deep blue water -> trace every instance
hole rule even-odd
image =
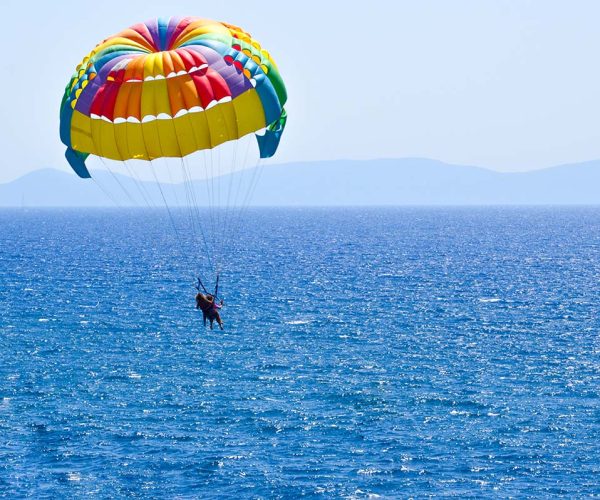
[[[221,256],[230,271],[223,279],[225,332],[205,330],[194,307],[193,273],[162,213],[118,210],[92,211],[0,210],[0,496],[67,497],[289,497],[308,496],[361,498],[435,495],[478,496],[587,496],[600,493],[600,208],[404,209],[357,210],[250,210],[242,232]]]

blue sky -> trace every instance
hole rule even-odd
[[[600,2],[590,1],[431,0],[350,2],[346,1],[249,1],[125,0],[35,2],[4,0],[2,37],[4,74],[0,82],[0,92],[4,96],[0,122],[4,154],[0,182],[11,180],[29,171],[45,167],[67,168],[58,134],[58,109],[63,89],[77,63],[99,40],[136,22],[161,15],[198,15],[240,24],[274,54],[290,92],[289,122],[276,162],[346,158],[427,157],[455,163],[478,165],[504,171],[533,169],[563,163],[600,158],[600,67],[598,63]]]

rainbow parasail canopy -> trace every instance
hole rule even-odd
[[[150,160],[163,157],[183,157],[199,150],[215,148],[222,143],[264,130],[257,137],[261,158],[267,158],[275,153],[288,116],[283,107],[287,98],[286,90],[276,65],[266,50],[244,30],[233,25],[195,17],[153,20],[135,25],[107,39],[95,47],[80,63],[65,90],[60,113],[60,134],[62,142],[67,146],[66,157],[79,177],[91,177],[84,162],[90,154],[121,161],[132,159]]]

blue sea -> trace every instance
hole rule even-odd
[[[587,497],[600,494],[600,208],[547,208],[260,209],[247,211],[240,233],[221,250],[224,331],[205,329],[194,306],[195,262],[202,264],[203,248],[178,240],[163,210],[0,210],[0,497],[65,498],[95,497],[194,498],[380,498],[438,496]]]

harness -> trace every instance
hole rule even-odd
[[[221,275],[217,274],[215,287],[214,291],[215,292],[211,294],[206,288],[202,282],[200,277],[197,277],[198,282],[195,286],[195,287],[199,292],[201,288],[205,293],[207,295],[212,295],[215,301],[219,299],[218,295],[219,281],[220,276]]]

